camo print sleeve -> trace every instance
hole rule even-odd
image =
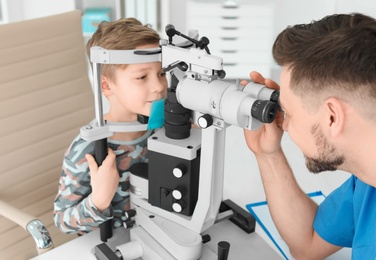
[[[125,211],[129,210],[130,206],[129,193],[130,186],[129,181],[129,170],[132,164],[143,162],[148,162],[147,139],[153,132],[149,131],[146,134],[135,140],[128,141],[108,140],[108,146],[116,153],[116,162],[120,178],[119,185],[108,211],[104,213],[99,212],[93,204],[91,200],[91,195],[90,174],[88,164],[86,160],[85,155],[89,153],[94,155],[94,144],[77,137],[72,143],[65,154],[63,164],[61,176],[59,182],[59,189],[54,204],[54,217],[55,225],[62,231],[66,233],[73,233],[84,234],[96,229],[99,225],[113,216],[112,221],[113,228],[121,227],[125,219]]]
[[[62,172],[59,182],[59,188],[58,193],[55,199],[54,208],[54,217],[55,225],[62,231],[66,233],[75,233],[82,234],[87,233],[97,228],[102,223],[109,218],[104,215],[96,209],[91,200],[91,196],[90,175],[88,165],[85,156],[88,153],[94,154],[94,145],[78,137],[77,137],[68,149],[65,155],[63,163]]]

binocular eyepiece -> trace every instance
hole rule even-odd
[[[177,84],[176,88],[169,89],[167,98],[165,104],[165,124],[166,136],[173,139],[183,139],[189,137],[192,121],[191,111],[196,111],[204,114],[206,119],[211,117],[222,119],[226,124],[234,125],[252,130],[256,129],[264,123],[272,123],[275,119],[280,108],[279,103],[279,91],[270,89],[265,86],[251,82],[244,86],[240,86],[226,81],[218,80],[214,80],[210,82],[203,82],[193,79],[185,78]]]
[[[253,105],[251,109],[251,116],[255,119],[263,123],[272,123],[276,117],[279,109],[279,107],[277,103],[267,100],[256,100],[253,104]]]

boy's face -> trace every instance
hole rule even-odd
[[[167,89],[167,81],[166,76],[162,69],[160,62],[151,62],[153,63],[133,64],[126,65],[126,69],[118,68],[115,73],[115,80],[111,81],[107,81],[108,89],[104,85],[103,90],[104,95],[109,99],[110,105],[110,110],[107,119],[111,121],[137,121],[137,114],[149,116],[152,102],[166,97]],[[159,46],[154,44],[141,46],[136,49],[155,48]]]

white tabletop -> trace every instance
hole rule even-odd
[[[214,252],[217,252],[217,244],[221,241],[226,241],[231,244],[228,260],[247,260],[251,259],[255,260],[276,259],[284,259],[279,255],[255,232],[248,234],[228,220],[225,220],[216,224],[202,234],[209,234],[212,240],[204,245]],[[67,259],[72,260],[76,259],[85,260],[91,260],[95,259],[93,252],[93,248],[97,245],[103,242],[100,240],[99,229],[62,245],[54,249],[32,259],[33,260],[63,260]],[[129,231],[123,228],[114,229],[114,235],[107,243],[112,250],[118,245],[128,242],[130,238]]]

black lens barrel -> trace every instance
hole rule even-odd
[[[165,135],[169,138],[178,140],[187,138],[190,136],[191,124],[191,110],[185,108],[180,104],[178,103],[175,90],[168,89],[167,96],[165,103],[165,125],[164,123],[165,131]]]
[[[271,101],[265,100],[256,100],[253,104],[251,109],[251,113],[252,117],[258,120],[263,123],[269,123],[273,122],[276,117],[279,107],[276,103]]]

